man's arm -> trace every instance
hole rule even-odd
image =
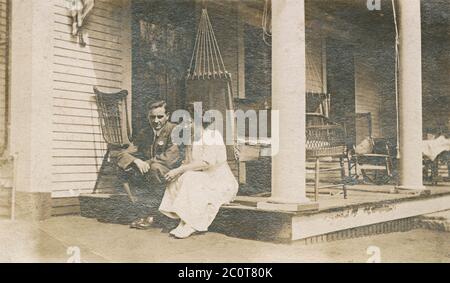
[[[121,151],[117,155],[117,165],[124,170],[128,169],[131,164],[135,163],[138,165],[138,161],[145,161],[146,159],[144,158],[145,154],[145,148],[151,138],[147,135],[145,131],[141,131],[136,138],[135,142],[126,149]],[[139,169],[141,169],[139,165]]]

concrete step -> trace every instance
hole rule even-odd
[[[262,211],[250,206],[243,205],[237,202],[233,204],[222,207],[217,217],[210,228],[210,231],[222,233],[231,237],[274,242],[288,243],[292,242],[292,220],[297,213],[288,212]],[[405,232],[422,228],[418,217],[409,217],[368,225],[321,234],[296,240],[307,245],[312,244],[330,242],[355,238],[368,237],[375,235],[400,232]],[[247,199],[241,199],[238,201],[243,201]],[[315,213],[308,213],[312,216]],[[304,228],[309,229],[306,225]]]
[[[222,207],[211,229],[232,236],[269,241],[293,241],[298,240],[310,243],[338,240],[372,235],[376,234],[406,231],[423,228],[425,220],[420,221],[421,216],[450,209],[450,193],[430,195],[421,195],[395,198],[389,197],[374,198],[370,202],[367,194],[363,194],[360,201],[327,207],[324,201],[318,211],[295,212],[290,209],[278,209],[280,205],[271,208],[259,206],[255,207],[254,203],[264,200],[264,198],[246,197],[240,197],[233,204]],[[448,229],[448,213],[440,213],[435,216],[441,225],[440,231]]]
[[[79,198],[77,197],[71,197],[69,198],[53,198],[52,201],[52,216],[58,216],[75,215],[79,215],[80,213],[80,205]]]
[[[450,210],[446,210],[448,211],[444,211],[436,213],[424,215],[419,217],[418,220],[418,224],[419,224],[421,228],[446,232],[450,232]]]

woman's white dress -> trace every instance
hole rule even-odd
[[[200,140],[193,142],[192,149],[192,160],[205,162],[209,164],[210,168],[204,171],[190,171],[185,173],[176,180],[168,185],[166,191],[159,209],[161,213],[171,218],[177,219],[181,219],[197,231],[207,231],[222,205],[231,202],[238,192],[238,184],[227,162],[227,154],[222,135],[218,131],[210,129],[204,129]]]

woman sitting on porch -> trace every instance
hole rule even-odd
[[[169,233],[179,239],[187,238],[196,232],[206,232],[213,221],[222,205],[231,202],[236,195],[238,190],[238,184],[227,162],[227,153],[223,138],[220,132],[214,128],[214,124],[204,124],[198,139],[194,140],[192,146],[187,146],[186,151],[186,160],[182,166],[169,172],[165,177],[169,184],[165,192],[160,208],[160,212],[169,217],[175,219],[180,219],[179,226]]]

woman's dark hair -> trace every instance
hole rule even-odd
[[[202,125],[204,129],[208,128],[211,125],[215,123],[215,121],[214,116],[213,119],[210,119],[210,121],[206,121],[204,120],[205,114],[208,111],[204,111],[203,114]]]
[[[187,111],[191,114],[189,115],[194,116],[190,118],[195,118],[195,117],[194,108],[194,104],[197,103],[203,103],[200,101],[195,101],[187,104]],[[207,109],[202,108],[202,112],[201,114],[202,120],[202,124],[203,128],[207,128],[208,126],[214,122],[214,121],[208,122],[203,119],[207,110]]]

